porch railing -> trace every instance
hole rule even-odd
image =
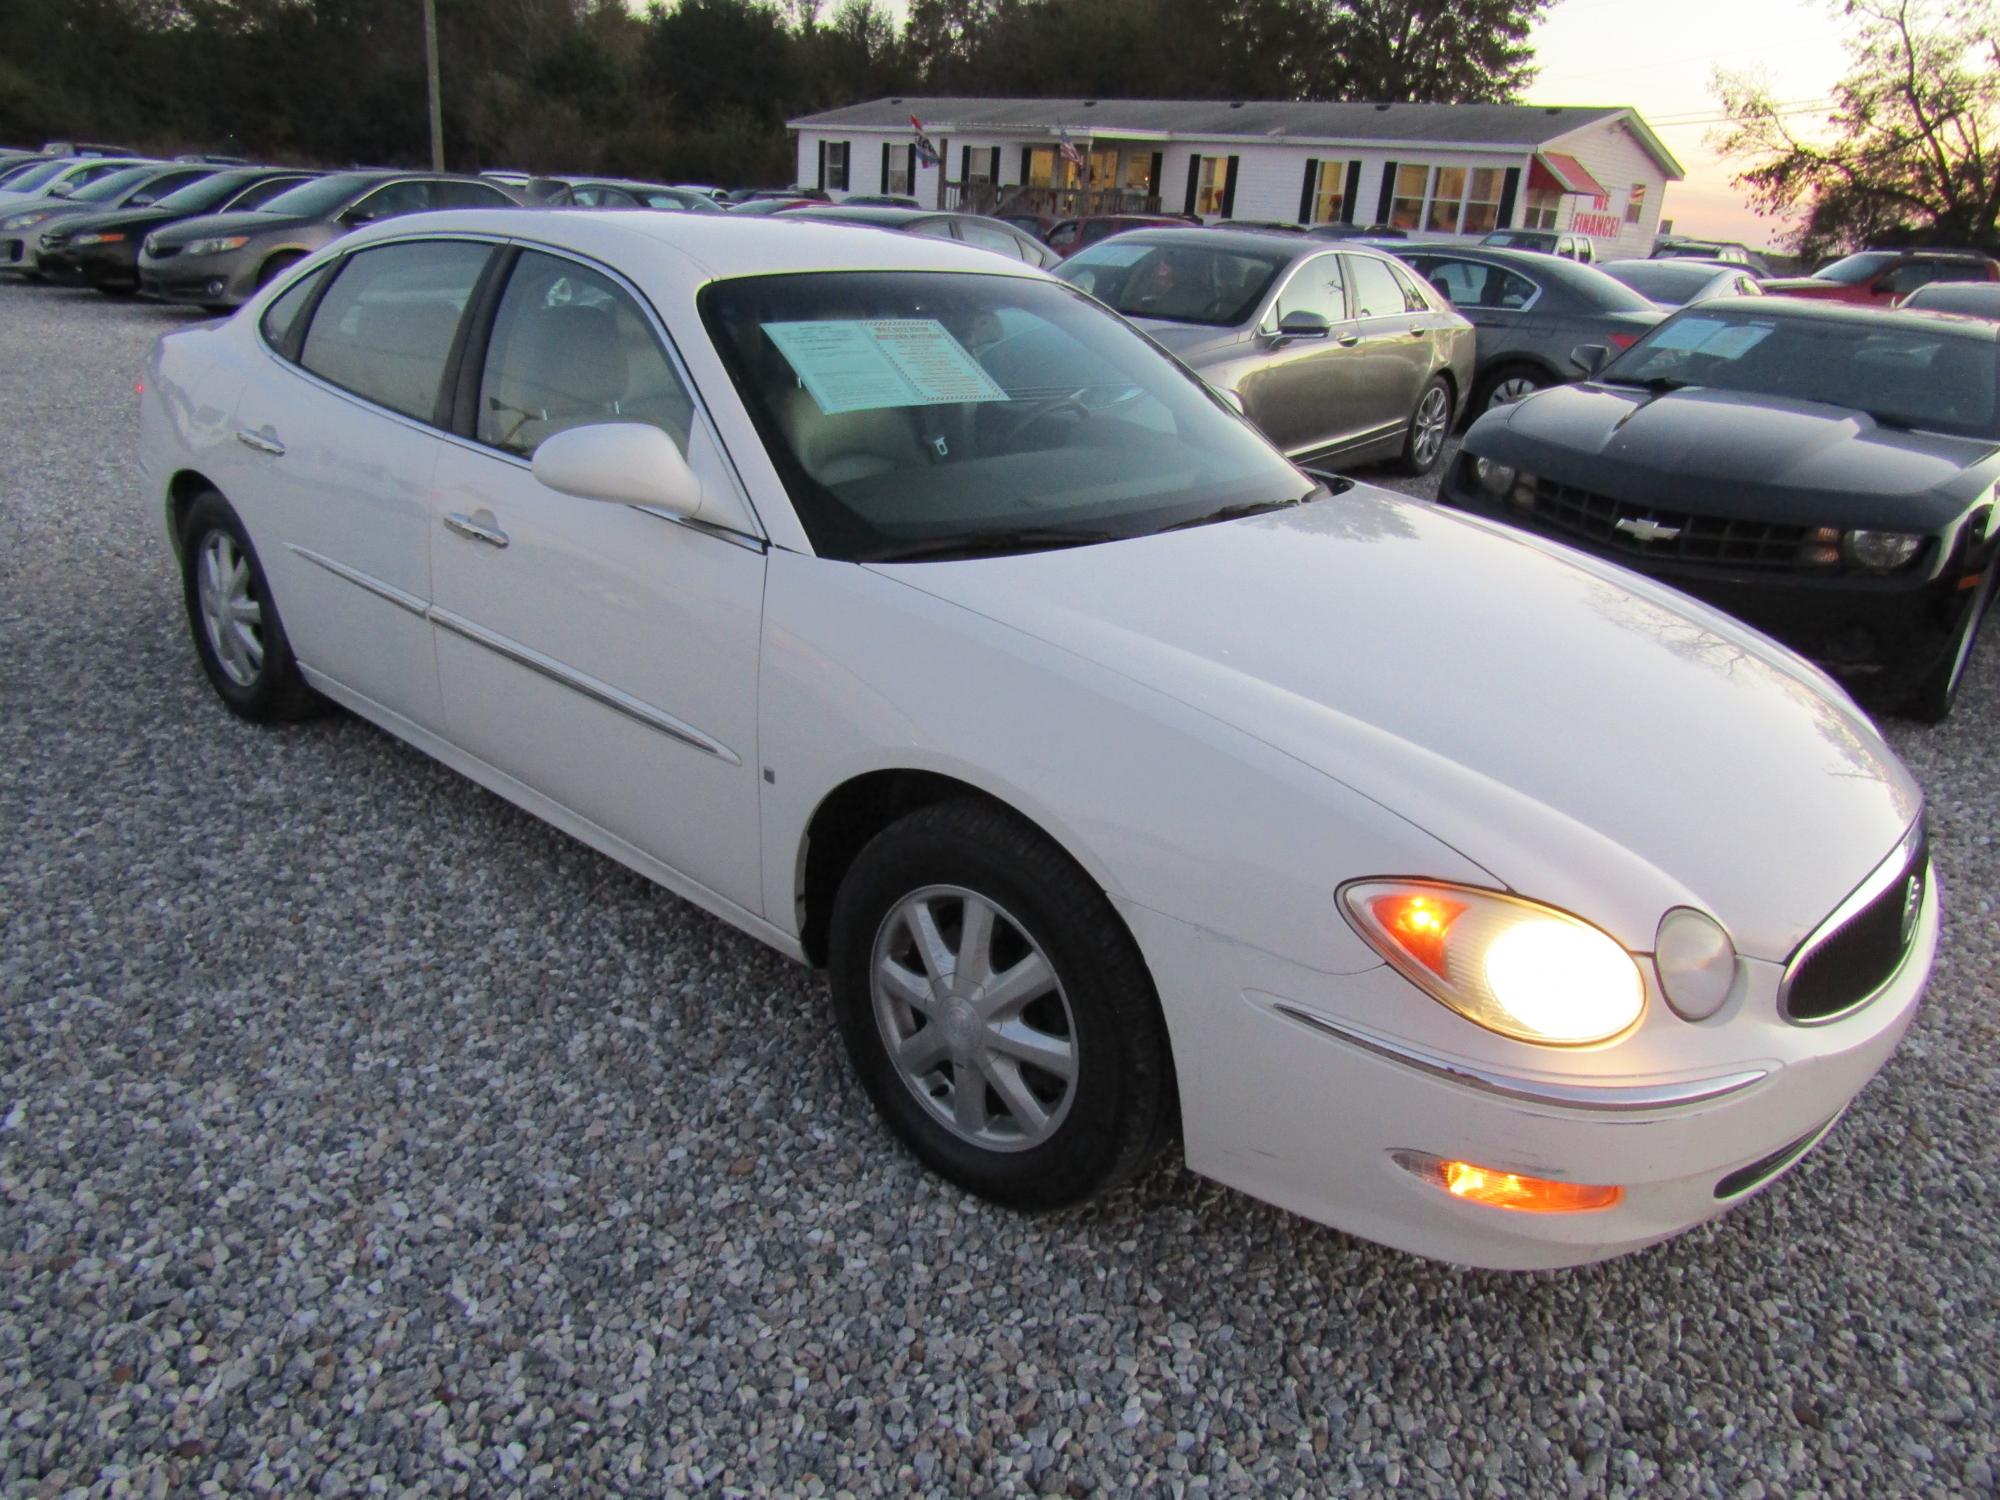
[[[980,214],[1035,213],[1061,218],[1089,215],[1159,213],[1159,197],[1137,188],[1065,188],[994,184],[977,181],[967,184],[945,183],[945,208],[952,210]]]

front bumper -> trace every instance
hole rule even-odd
[[[36,229],[31,229],[0,234],[0,272],[31,276],[36,273],[34,242],[40,232]]]
[[[172,303],[234,308],[246,301],[255,290],[253,260],[242,250],[191,259],[177,254],[160,258],[142,252],[138,262],[139,290],[145,298]]]
[[[1812,1147],[1889,1057],[1915,1012],[1938,942],[1939,896],[1932,880],[1907,958],[1887,987],[1862,1009],[1820,1026],[1792,1025],[1777,1013],[1779,965],[1745,960],[1738,990],[1716,1018],[1696,1025],[1678,1020],[1654,991],[1637,1033],[1600,1048],[1552,1049],[1505,1042],[1446,1012],[1386,966],[1348,977],[1321,974],[1126,902],[1119,905],[1154,974],[1174,1046],[1188,1167],[1293,1212],[1413,1254],[1493,1269],[1545,1269],[1582,1264],[1650,1246],[1717,1215],[1779,1176]],[[1409,1152],[1562,1181],[1622,1187],[1622,1201],[1603,1210],[1544,1215],[1456,1199],[1397,1164]],[[1629,1056],[1649,1056],[1656,1066],[1627,1072]]]
[[[101,246],[43,248],[36,254],[36,264],[44,279],[59,285],[134,290],[138,287],[136,253],[129,244]]]
[[[1563,531],[1544,529],[1466,480],[1470,458],[1462,458],[1449,472],[1438,497],[1442,504],[1582,550],[1691,595],[1766,633],[1811,661],[1861,698],[1890,703],[1953,649],[1970,595],[1961,585],[1964,559],[1948,556],[1940,561],[1935,543],[1906,570],[1880,575],[1739,570],[1651,558],[1621,549],[1599,548]]]

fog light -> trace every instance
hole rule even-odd
[[[1658,927],[1655,946],[1655,962],[1665,998],[1675,1013],[1690,1021],[1706,1020],[1719,1010],[1735,984],[1736,954],[1728,934],[1713,920],[1697,910],[1683,907],[1668,911]]]
[[[206,284],[206,291],[211,296],[220,296],[225,288],[225,281],[220,278],[211,278]]]
[[[1613,1207],[1623,1200],[1623,1190],[1620,1186],[1573,1183],[1502,1171],[1460,1160],[1439,1158],[1423,1152],[1395,1152],[1396,1163],[1423,1181],[1457,1199],[1489,1207],[1534,1213],[1569,1213],[1597,1211]]]

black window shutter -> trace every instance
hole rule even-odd
[[[1308,158],[1305,162],[1297,219],[1302,223],[1312,224],[1320,165],[1319,159]]]
[[[909,193],[914,194],[916,185],[917,165],[917,151],[915,145],[911,145],[905,148],[907,153],[906,164],[906,177]],[[939,164],[942,173],[942,158]]]
[[[1361,165],[1358,159],[1348,162],[1342,205],[1342,223],[1354,224],[1359,190]]]
[[[1498,228],[1514,228],[1514,212],[1521,174],[1519,167],[1511,167],[1506,170],[1501,198],[1498,208]]]
[[[1163,152],[1156,151],[1151,154],[1149,178],[1150,192],[1156,202],[1162,197]]]
[[[1189,215],[1195,214],[1197,207],[1201,158],[1200,154],[1191,154],[1189,160],[1184,212]]]
[[[815,185],[823,191],[826,186],[826,164],[827,142],[823,138],[818,142],[817,159],[817,170]]]
[[[1030,179],[1032,148],[1024,145],[1021,149],[1021,159],[1020,182],[1024,185],[1028,184]]]
[[[962,187],[971,180],[970,164],[971,149],[970,145],[962,145],[961,152],[961,170],[960,183]]]
[[[881,147],[881,162],[880,191],[886,193],[889,185],[891,146],[889,142],[885,140]]]
[[[1398,164],[1393,161],[1384,162],[1382,181],[1378,202],[1378,210],[1375,223],[1386,224],[1390,221]]]
[[[1221,209],[1221,216],[1225,219],[1233,217],[1239,157],[1232,154],[1227,160]]]

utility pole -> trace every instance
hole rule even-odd
[[[436,0],[422,0],[423,24],[427,67],[430,150],[432,170],[442,172],[445,166],[444,157],[439,61],[436,16]]]

